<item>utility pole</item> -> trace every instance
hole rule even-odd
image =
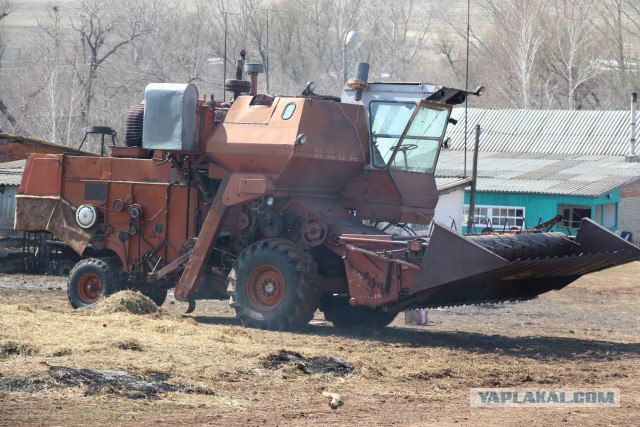
[[[227,49],[228,29],[227,16],[230,14],[239,14],[234,12],[227,12],[227,3],[225,0],[223,12],[224,34],[224,50],[223,57],[224,55],[223,62],[223,102],[226,102],[226,91],[224,85],[226,81],[227,73]]]
[[[474,150],[473,165],[471,187],[470,195],[469,212],[467,224],[467,234],[470,234],[474,224],[475,219],[475,215],[476,203],[475,203],[477,183],[477,176],[478,154],[480,141],[480,137],[481,129],[480,124],[476,124],[476,134]]]
[[[269,22],[269,9],[266,9],[266,46],[265,59],[266,65],[265,63],[266,85],[266,91],[268,95],[270,93],[269,76]]]
[[[269,9],[258,9],[266,12],[266,41],[265,64],[266,89],[267,94],[271,93],[270,92],[270,80],[269,76],[270,70],[270,65],[269,42],[269,27],[270,21],[269,16],[269,12],[276,12],[285,11],[282,9],[273,9],[267,8]]]
[[[223,103],[226,102],[226,91],[225,86],[226,81],[227,59],[227,18],[226,1],[223,14],[224,28],[224,46],[223,77]]]

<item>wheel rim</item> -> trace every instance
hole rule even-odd
[[[249,276],[247,284],[247,294],[249,301],[253,307],[263,311],[270,311],[275,309],[283,299],[285,291],[285,283],[283,275],[276,267],[269,265],[264,265],[254,269]]]
[[[92,303],[98,300],[102,296],[103,290],[103,285],[101,280],[97,274],[91,273],[87,273],[80,278],[78,285],[78,292],[80,297],[84,302],[88,303]]]

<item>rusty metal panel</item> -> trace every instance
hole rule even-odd
[[[61,189],[61,171],[60,164],[62,155],[37,155],[30,157],[26,167],[21,185],[20,192],[35,196],[59,196]]]
[[[67,202],[60,198],[17,195],[16,200],[15,230],[19,230],[37,232],[49,232],[56,236],[65,242],[79,254],[82,254],[90,241],[95,229],[90,231],[81,229],[77,224],[75,218],[75,209]]]
[[[485,272],[507,266],[509,262],[483,247],[469,240],[440,223],[436,222],[429,244],[421,265],[421,269],[413,289],[415,291],[427,289],[465,278],[472,277]],[[455,255],[465,254],[463,258]],[[466,260],[461,263],[461,259]]]
[[[294,97],[276,98],[272,106],[249,105],[250,97],[240,97],[230,109],[223,123],[216,128],[207,143],[207,154],[223,168],[234,173],[242,172],[272,174],[279,187],[289,189],[314,189],[319,188],[337,190],[358,174],[369,157],[367,124],[361,106],[349,105],[338,105],[332,101]],[[285,108],[291,104],[296,108],[291,116],[283,115]],[[297,138],[301,133],[307,136],[305,144],[296,144]],[[273,114],[266,120],[270,110]]]
[[[229,177],[225,177],[222,182],[219,189],[210,206],[201,230],[190,257],[174,292],[176,299],[182,301],[188,301],[195,292],[197,287],[197,282],[202,276],[206,266],[206,263],[219,235],[229,210],[223,200],[223,195],[226,191]],[[195,307],[189,307],[191,311]]]
[[[110,180],[117,181],[123,180],[136,182],[159,183],[165,183],[171,180],[171,165],[167,162],[162,162],[152,159],[113,159],[110,166],[111,168]]]
[[[39,139],[35,138],[6,134],[0,134],[0,162],[11,162],[26,159],[30,153],[51,154],[59,154],[67,152],[95,155],[95,154],[64,145],[57,144]]]
[[[111,164],[112,158],[106,157],[87,157],[65,156],[62,160],[65,180],[80,180],[84,179],[97,180],[108,180],[111,176]]]
[[[252,96],[240,96],[234,101],[233,105],[229,110],[225,118],[225,123],[265,125],[268,124],[278,108],[280,98],[276,97],[270,105],[250,104],[254,97]]]
[[[607,252],[611,253],[623,251],[629,251],[636,255],[636,257],[640,257],[640,248],[625,240],[619,237],[607,229],[588,218],[586,218],[581,221],[576,238],[576,245],[572,251],[577,254],[582,253],[596,253]]]
[[[224,192],[221,196],[223,203],[227,206],[231,206],[260,197],[273,192],[275,188],[270,178],[264,175],[250,174],[233,174],[228,179],[228,183],[225,187]]]

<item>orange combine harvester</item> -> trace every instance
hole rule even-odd
[[[366,325],[380,328],[391,322],[399,310],[527,299],[565,286],[584,274],[639,259],[640,250],[586,218],[576,236],[534,231],[504,235],[464,236],[436,223],[430,237],[409,237],[389,234],[374,226],[378,224],[430,224],[438,201],[434,172],[452,107],[479,93],[420,83],[369,83],[367,64],[359,63],[357,77],[349,81],[341,98],[315,94],[312,81],[300,96],[273,96],[257,93],[257,74],[262,66],[239,61],[235,78],[224,83],[235,94],[231,105],[200,98],[193,84],[150,84],[145,91],[144,102],[131,108],[127,118],[126,147],[111,147],[111,157],[61,154],[34,154],[29,157],[17,199],[15,229],[52,233],[84,257],[69,275],[68,294],[72,307],[95,305],[102,297],[122,289],[137,289],[161,305],[173,286],[177,300],[188,302],[192,311],[198,299],[228,299],[244,325],[275,330],[297,328],[307,323],[318,308],[337,326]],[[252,81],[242,80],[243,65]]]

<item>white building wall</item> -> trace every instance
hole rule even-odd
[[[462,225],[460,222],[463,216],[464,194],[464,189],[460,189],[440,196],[439,201],[436,207],[434,218],[435,220],[444,224],[449,227],[452,225],[452,222],[455,218],[455,224],[459,232]]]
[[[616,225],[616,204],[606,204],[608,205],[604,205],[604,210],[603,221],[602,225],[606,227],[615,227]]]

